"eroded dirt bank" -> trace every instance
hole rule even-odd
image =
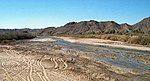
[[[97,62],[93,60],[87,56],[86,57],[87,53],[83,52],[76,51],[72,51],[68,49],[64,51],[64,47],[62,46],[57,45],[51,41],[46,42],[46,43],[34,41],[26,42],[20,42],[15,45],[0,45],[0,81],[148,81],[150,78],[149,73],[140,74],[138,73],[126,72],[119,68],[117,68],[111,65],[105,65],[107,64],[101,62]]]

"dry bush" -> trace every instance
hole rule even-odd
[[[116,35],[112,36],[111,35],[110,40],[117,41],[118,41],[118,36],[114,36]]]
[[[102,35],[96,35],[95,38],[101,39]]]
[[[35,37],[37,37],[31,34],[31,33],[19,31],[20,32],[14,31],[12,32],[10,32],[0,33],[0,43],[8,43],[12,41],[13,40],[17,40],[26,39],[30,39]]]
[[[143,45],[150,45],[150,36],[144,36],[140,37],[140,44]]]
[[[135,44],[139,44],[140,42],[140,37],[138,36],[133,36],[129,38],[128,43]]]
[[[110,39],[111,35],[107,34],[103,35],[102,34],[101,39]]]
[[[95,38],[95,35],[91,34],[87,35],[84,35],[85,38]]]
[[[118,37],[118,41],[127,42],[129,40],[129,36],[127,35],[119,35]]]
[[[145,36],[134,35],[136,36],[123,35],[111,34],[106,34],[96,35],[92,34],[88,34],[86,35],[73,35],[73,37],[80,38],[94,38],[103,39],[117,41],[127,42],[133,44],[149,45],[150,45],[150,35],[145,35],[147,36],[143,35]]]

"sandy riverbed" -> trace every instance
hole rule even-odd
[[[46,38],[40,39],[34,38],[36,39],[32,39],[29,41],[40,42],[46,42],[47,41],[52,42],[57,41],[51,38]]]
[[[80,43],[89,44],[96,45],[100,45],[114,47],[120,48],[133,49],[137,50],[150,51],[150,48],[149,47],[145,47],[140,45],[134,45],[132,44],[130,45],[124,42],[117,41],[105,40],[101,39],[89,38],[78,38],[78,39],[71,37],[58,37],[66,41]]]
[[[149,79],[149,73],[141,74],[137,74],[129,72],[123,71],[127,69],[122,70],[122,68],[117,68],[111,65],[108,65],[104,63],[98,62],[95,61],[89,58],[86,58],[87,53],[83,52],[75,51],[70,51],[70,48],[66,51],[64,51],[62,46],[52,42],[51,37],[50,40],[47,36],[47,38],[40,39],[36,39],[36,40],[33,44],[32,40],[31,42],[24,42],[19,44],[19,43],[15,45],[0,45],[0,81],[148,81]],[[93,42],[98,43],[102,42],[102,43],[106,42],[105,40],[101,41],[97,39],[85,39],[80,39],[66,38],[62,38],[64,39],[71,42],[81,41],[82,40],[83,41],[78,43],[94,44],[93,43]],[[113,42],[108,40],[107,40],[107,42]],[[44,41],[49,41],[47,42]]]

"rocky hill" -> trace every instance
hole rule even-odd
[[[140,33],[138,32],[142,33],[146,33],[150,34],[150,17],[144,19],[143,20],[133,25],[133,29],[134,31]]]
[[[52,35],[67,34],[99,34],[103,33],[108,34],[126,34],[135,33],[150,34],[150,17],[146,18],[139,22],[133,25],[130,25],[126,23],[122,24],[119,24],[114,21],[110,21],[100,22],[92,20],[88,21],[74,22],[70,22],[66,24],[63,26],[55,28],[56,27],[49,27],[44,29],[40,34],[41,35]]]
[[[12,29],[14,30],[8,29],[0,29],[0,35],[1,33],[12,32],[17,32],[15,31],[19,32],[19,31],[23,32],[27,32],[32,33],[32,34],[37,36],[42,35],[42,36],[57,35],[68,34],[66,35],[75,34],[103,34],[101,33],[106,34],[150,34],[150,17],[148,17],[133,25],[130,25],[126,23],[120,24],[116,23],[118,22],[112,21],[106,21],[100,22],[92,20],[88,21],[74,22],[70,22],[64,25],[65,26],[57,27],[48,27],[44,29]]]

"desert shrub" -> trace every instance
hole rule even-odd
[[[133,36],[128,39],[128,43],[135,44],[139,44],[140,42],[140,37],[138,36]]]
[[[107,34],[103,35],[102,34],[101,39],[110,39],[111,35]]]
[[[119,35],[118,40],[118,41],[127,42],[129,40],[129,36],[127,35]]]
[[[101,39],[102,37],[102,35],[96,35],[95,38]]]
[[[17,32],[13,31],[15,32],[10,32],[0,33],[0,42],[3,43],[7,43],[12,41],[13,40],[27,39],[34,38],[35,36],[27,32],[23,32],[19,31],[21,32]]]
[[[150,36],[133,36],[129,38],[128,42],[134,44],[149,45],[150,45]]]
[[[118,41],[118,36],[112,35],[110,38],[110,40],[117,41]]]
[[[101,39],[105,39],[106,37],[106,35],[101,35]]]
[[[105,39],[109,39],[113,36],[112,35],[108,35],[110,34],[106,35]]]
[[[16,40],[2,40],[1,42],[0,40],[0,44],[13,44],[14,46],[15,42],[14,41]]]
[[[103,39],[117,41],[127,42],[133,44],[150,45],[150,35],[132,35],[128,36],[130,35],[125,35],[111,34],[105,34],[97,35],[91,34],[87,34],[85,35],[70,35],[68,36],[72,36],[76,38],[94,38]]]
[[[87,35],[84,35],[85,38],[95,38],[95,35],[91,34]]]
[[[143,45],[150,45],[150,36],[144,36],[140,37],[140,44]]]

